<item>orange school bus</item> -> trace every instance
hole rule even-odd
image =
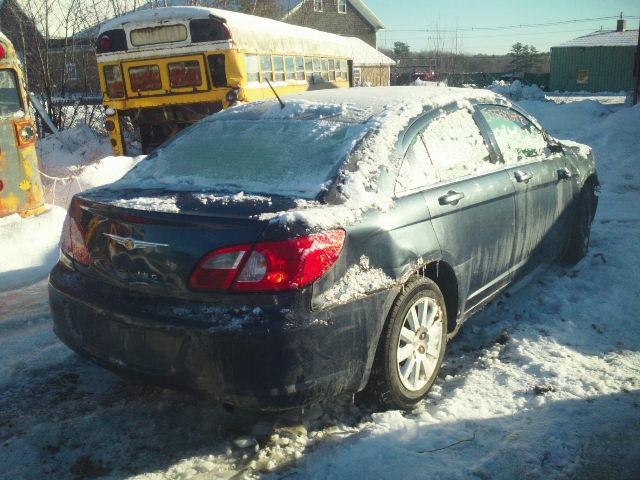
[[[271,85],[280,96],[312,89],[349,87],[352,67],[352,44],[344,37],[254,16],[223,10],[199,7],[165,7],[134,12],[111,20],[102,25],[97,38],[97,57],[106,115],[105,126],[109,133],[115,155],[124,155],[126,150],[123,134],[123,124],[127,123],[138,129],[144,153],[148,152],[185,127],[208,115],[241,101],[247,102],[274,97]]]
[[[35,147],[36,139],[36,131],[24,84],[22,68],[13,46],[6,36],[0,32],[0,217],[16,213],[24,217],[39,214],[45,210],[43,189],[39,173],[37,155]]]

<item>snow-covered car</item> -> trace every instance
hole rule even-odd
[[[288,97],[284,106],[271,101],[240,106],[213,115],[186,130],[138,164],[118,182],[76,195],[71,203],[61,239],[61,258],[50,274],[50,301],[57,336],[75,351],[112,370],[174,387],[203,391],[228,404],[258,409],[286,409],[343,394],[363,393],[391,407],[409,408],[425,396],[437,377],[448,342],[470,316],[510,284],[545,261],[560,259],[575,262],[585,255],[597,202],[595,163],[589,147],[552,138],[535,119],[499,95],[484,90],[425,87],[394,87],[319,91]]]

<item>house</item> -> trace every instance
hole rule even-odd
[[[362,0],[277,0],[284,14],[280,20],[285,22],[316,29],[340,35],[358,38],[377,49],[377,32],[385,28],[383,24]]]
[[[39,93],[44,93],[47,99],[70,94],[98,95],[100,90],[98,79],[93,36],[82,38],[75,36],[64,38],[46,38],[36,26],[33,17],[24,11],[18,0],[0,0],[0,29],[13,43],[24,68],[29,90]]]
[[[0,29],[13,44],[20,59],[23,65],[25,76],[29,82],[37,82],[36,78],[31,79],[37,64],[37,46],[43,42],[42,36],[32,21],[24,12],[15,0],[0,0]]]
[[[638,30],[626,30],[626,20],[619,18],[616,30],[598,31],[579,37],[557,46],[551,47],[550,90],[555,91],[562,91],[615,92],[632,90],[635,84],[634,79],[634,66],[639,34]]]
[[[395,65],[395,61],[369,45],[361,39],[356,37],[349,37],[348,39],[351,47],[353,59],[353,68],[352,73],[354,86],[390,86],[390,69],[392,65]]]

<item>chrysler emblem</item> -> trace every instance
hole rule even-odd
[[[168,244],[152,242],[143,241],[134,239],[129,237],[123,237],[107,233],[103,234],[112,240],[116,243],[122,246],[128,251],[135,249],[140,249],[158,247],[165,247],[169,246]]]

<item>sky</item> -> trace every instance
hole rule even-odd
[[[438,44],[440,49],[455,50],[466,53],[500,54],[507,53],[515,42],[533,45],[540,51],[548,51],[550,47],[599,29],[614,30],[616,25],[615,18],[601,18],[619,16],[621,11],[627,19],[627,29],[637,29],[640,15],[640,0],[484,0],[480,1],[464,0],[364,0],[385,25],[386,29],[378,33],[378,47],[392,48],[395,41],[407,42],[412,50],[435,49]],[[494,27],[507,27],[543,23],[557,23],[553,25],[494,29]],[[582,20],[600,18],[595,20]]]

